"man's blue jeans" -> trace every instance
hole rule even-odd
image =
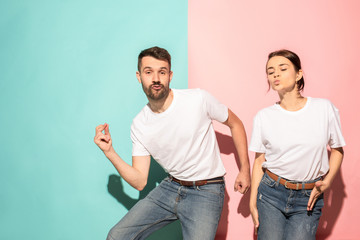
[[[209,184],[201,186],[196,186],[186,187],[181,185],[166,178],[153,190],[143,199],[138,202],[110,231],[106,240],[127,240],[144,239],[156,230],[161,228],[170,223],[179,219],[181,223],[182,229],[183,239],[196,240],[213,240],[215,236],[223,206],[225,185],[223,183],[217,184]]]
[[[312,211],[307,211],[307,204],[312,190],[303,190],[305,189],[295,190],[287,189],[277,181],[272,180],[265,172],[258,189],[257,204],[259,215],[259,219],[258,240],[282,240],[286,239],[297,240],[308,240],[315,239],[315,236],[321,214],[321,210],[324,204],[323,195],[318,199]],[[309,182],[315,182],[316,180]]]

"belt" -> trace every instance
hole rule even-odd
[[[280,179],[279,183],[285,186],[286,188],[295,190],[304,189],[306,190],[313,189],[315,185],[315,183],[309,183],[295,182],[289,181],[285,179],[280,177],[277,175],[273,173],[268,170],[266,170],[266,172],[270,178],[271,178],[275,181],[278,181],[279,177]]]
[[[222,177],[218,177],[210,179],[194,181],[188,181],[180,180],[176,178],[172,177],[174,176],[169,176],[170,180],[178,183],[183,186],[200,186],[208,184],[213,184],[224,183],[224,178]]]

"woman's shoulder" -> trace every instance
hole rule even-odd
[[[270,106],[266,107],[265,107],[261,109],[256,113],[255,118],[260,118],[262,116],[270,114],[274,114],[274,113],[278,112],[279,108],[278,109],[278,104],[276,103]]]
[[[323,98],[319,98],[307,97],[310,102],[311,105],[322,107],[333,107],[333,103],[328,99]]]

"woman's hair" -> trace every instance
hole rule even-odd
[[[281,56],[286,58],[291,61],[297,73],[301,68],[301,62],[299,57],[298,56],[298,55],[291,51],[285,49],[281,49],[270,53],[268,56],[268,58],[267,62],[273,57],[277,56]],[[304,88],[305,83],[304,82],[304,78],[302,77],[301,79],[296,82],[298,90],[298,91],[302,91]]]

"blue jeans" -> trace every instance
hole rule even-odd
[[[215,236],[223,206],[225,185],[223,183],[217,184],[209,184],[201,186],[196,186],[186,187],[181,185],[166,178],[143,199],[138,202],[110,231],[106,240],[113,240],[124,239],[129,240],[144,239],[156,230],[161,228],[170,223],[179,219],[181,223],[182,229],[183,239],[196,240],[213,240]]]
[[[312,190],[307,190],[303,189],[297,190],[287,189],[277,181],[273,180],[265,173],[259,185],[257,199],[257,206],[259,214],[259,219],[258,240],[266,239],[267,240],[282,240],[286,239],[297,240],[308,240],[315,239],[315,236],[321,214],[321,210],[324,204],[323,195],[319,197],[314,206],[312,211],[307,211],[307,204]],[[315,182],[316,180],[308,182]]]

